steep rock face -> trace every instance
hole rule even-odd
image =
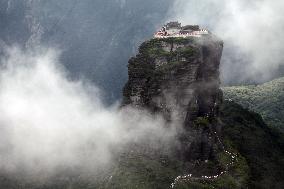
[[[260,116],[230,102],[223,101],[223,97],[219,84],[219,67],[223,46],[223,42],[211,35],[207,35],[200,38],[171,38],[153,39],[142,44],[136,57],[131,58],[129,62],[129,80],[124,89],[124,94],[123,106],[130,105],[145,108],[153,112],[162,114],[168,122],[177,127],[182,126],[178,133],[177,142],[174,146],[177,156],[166,156],[161,158],[143,154],[139,156],[145,164],[139,165],[137,169],[141,170],[146,167],[143,176],[147,175],[152,186],[146,188],[165,188],[165,185],[169,184],[167,179],[174,180],[171,184],[172,188],[266,188],[273,187],[282,188],[283,171],[277,167],[282,165],[281,160],[283,156],[283,136],[279,133],[273,131],[263,122]],[[120,170],[125,170],[130,175],[136,175],[130,162],[134,161],[141,162],[138,158],[130,154]],[[144,181],[134,178],[135,184],[142,186]],[[162,184],[157,187],[156,181],[163,178]],[[152,169],[147,168],[149,164],[160,168]],[[129,177],[117,176],[128,181]],[[173,173],[167,172],[170,165]],[[163,170],[165,174],[161,171],[154,172],[158,170]],[[172,174],[177,176],[173,179]]]
[[[184,122],[189,125],[190,121],[194,120],[198,117],[208,116],[212,116],[216,114],[220,95],[219,84],[219,66],[222,53],[223,43],[219,40],[212,36],[198,38],[179,38],[153,39],[142,44],[139,50],[139,54],[135,57],[131,58],[129,62],[129,80],[124,89],[124,105],[130,104],[149,108],[153,111],[157,112],[162,112],[167,119],[172,121],[177,120]]]
[[[161,113],[167,121],[173,122],[177,125],[182,125],[184,130],[180,134],[180,144],[178,152],[181,158],[189,161],[202,159],[203,160],[214,159],[214,148],[218,149],[217,141],[216,137],[212,136],[212,128],[216,129],[213,122],[208,120],[210,120],[218,115],[218,108],[222,100],[222,93],[219,88],[219,67],[223,46],[223,42],[211,35],[198,38],[177,38],[153,39],[142,44],[136,57],[131,58],[129,62],[129,80],[124,89],[124,100],[123,105],[132,105],[149,109],[154,112]],[[197,121],[206,122],[206,126],[194,127],[201,124]]]

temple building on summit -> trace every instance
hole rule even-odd
[[[199,29],[201,28],[197,25],[190,25],[182,26],[181,23],[177,22],[170,22],[165,25],[156,33],[155,32],[154,38],[160,38],[179,37],[200,37],[203,35],[208,35],[209,33],[210,32],[205,29]]]

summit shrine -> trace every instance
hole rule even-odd
[[[197,25],[190,25],[182,26],[181,23],[177,22],[169,22],[161,28],[158,32],[154,34],[154,38],[161,38],[180,37],[184,37],[182,38],[191,37],[201,37],[202,35],[206,35],[210,34],[208,30],[204,29],[199,29],[201,28]]]

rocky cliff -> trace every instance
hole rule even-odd
[[[136,57],[131,58],[129,62],[129,79],[124,89],[124,105],[129,104],[137,106],[146,107],[155,112],[162,112],[167,120],[177,120],[185,123],[186,128],[190,126],[192,121],[198,117],[213,116],[217,114],[221,93],[219,89],[219,66],[222,53],[223,42],[212,36],[208,36],[200,38],[177,38],[153,39],[142,44]]]
[[[194,127],[198,121],[210,124],[212,119],[218,115],[219,111],[219,107],[222,100],[222,93],[219,88],[219,67],[223,46],[223,42],[217,38],[211,35],[207,35],[200,38],[193,37],[185,38],[174,38],[154,39],[147,41],[140,46],[138,55],[130,59],[129,64],[129,80],[124,89],[124,105],[130,104],[139,107],[143,107],[157,113],[161,113],[167,121],[173,122],[177,125],[182,125],[185,130],[180,133],[181,142],[179,154],[183,159],[190,160],[196,160],[201,159],[205,161],[213,157],[213,147],[217,141],[215,137],[211,136],[212,129],[216,130],[213,125],[209,127]]]
[[[135,167],[143,173],[143,168],[153,164],[155,168],[147,168],[142,177],[146,177],[144,180],[128,177],[139,188],[143,188],[145,179],[147,184],[146,188],[166,188],[171,180],[171,188],[178,188],[265,188],[272,186],[278,188],[282,186],[282,181],[278,179],[275,183],[271,182],[276,175],[280,175],[284,173],[275,167],[283,156],[282,144],[283,136],[275,133],[267,127],[259,115],[247,111],[229,102],[223,102],[223,97],[219,83],[219,67],[222,54],[223,42],[212,34],[200,37],[152,39],[143,43],[140,47],[137,55],[129,60],[129,79],[123,90],[123,107],[128,105],[147,109],[154,113],[161,114],[170,123],[178,128],[177,139],[173,145],[175,156],[165,156],[161,152],[161,156],[152,156],[146,153],[138,153],[140,148],[136,146],[136,156],[129,155],[123,161],[124,165],[121,169],[130,175],[137,175],[127,163],[140,162],[141,158],[145,164],[140,164]],[[270,157],[263,155],[270,150],[279,152],[279,157]],[[261,144],[255,144],[254,137],[263,142],[267,149],[263,151]],[[271,143],[267,142],[274,134],[278,140]],[[261,156],[262,165],[258,164],[255,157]],[[252,132],[258,130],[258,135]],[[241,141],[248,142],[246,146]],[[161,163],[161,158],[166,164]],[[262,139],[258,138],[261,134]],[[117,177],[122,179],[121,175]]]

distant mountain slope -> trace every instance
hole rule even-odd
[[[234,102],[224,101],[221,110],[222,114],[221,119],[224,125],[223,128],[223,139],[225,143],[230,144],[245,158],[249,168],[249,180],[247,188],[252,189],[270,189],[283,188],[284,184],[284,168],[284,135],[276,129],[274,129],[266,125],[260,115],[258,114],[243,108]]]
[[[284,130],[284,77],[259,85],[240,86],[226,87],[223,88],[225,98],[230,99],[236,102],[244,107],[252,110],[261,114],[266,122],[270,125],[276,126]]]
[[[149,0],[113,0],[109,1],[103,0],[87,0],[83,1],[77,0],[19,0],[0,0],[0,54],[3,47],[17,44],[23,47],[32,47],[35,45],[57,47],[62,50],[60,61],[70,73],[71,78],[85,78],[93,82],[106,93],[106,101],[110,103],[122,97],[120,92],[127,79],[127,62],[129,57],[134,54],[137,47],[144,39],[149,38],[160,24],[165,20],[169,8],[172,4],[172,0],[159,0],[155,1]]]

